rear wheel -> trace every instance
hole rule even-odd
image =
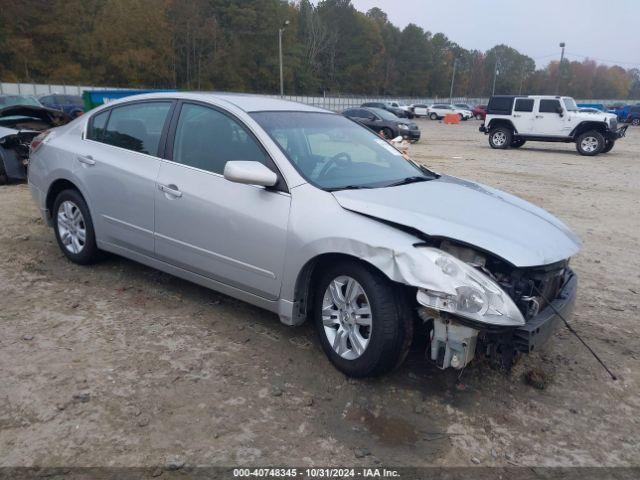
[[[431,113],[429,116],[430,119],[432,120],[436,120],[438,119],[438,115],[435,113]]]
[[[315,323],[323,349],[334,366],[347,375],[356,377],[375,376],[383,374],[393,369],[403,361],[409,348],[413,333],[413,322],[404,299],[397,287],[383,275],[372,268],[355,261],[346,261],[329,267],[321,275],[318,281],[314,304]]]
[[[523,146],[526,142],[526,140],[519,138],[517,139],[513,139],[511,143],[511,148],[519,148]]]
[[[600,153],[605,148],[605,138],[601,133],[595,130],[591,130],[584,133],[579,136],[576,141],[576,149],[581,155],[590,156],[594,156]]]
[[[639,126],[640,124],[640,118],[634,118],[633,120],[632,118],[631,124],[634,126]]]
[[[507,149],[511,145],[512,135],[512,131],[505,127],[496,127],[498,128],[491,129],[489,133],[489,143],[492,148],[497,149]]]
[[[390,140],[390,139],[394,138],[393,135],[393,131],[389,128],[386,127],[382,129],[383,134],[385,138]]]
[[[601,153],[606,153],[610,152],[613,148],[615,144],[615,140],[608,140],[608,138],[605,142],[605,145]]]
[[[58,194],[54,203],[52,212],[55,235],[60,248],[67,258],[76,264],[92,264],[100,258],[100,252],[96,244],[95,233],[90,213],[83,197],[78,191],[69,189]]]

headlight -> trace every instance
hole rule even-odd
[[[442,291],[427,289],[420,289],[417,298],[420,304],[434,309],[449,312],[473,320],[493,325],[508,326],[520,326],[526,324],[523,316],[513,301],[496,282],[475,268],[447,253],[435,248],[425,247],[420,250],[429,257],[443,274],[448,283]]]
[[[402,130],[406,130],[409,129],[408,125],[404,124],[399,124],[401,123],[397,124],[398,128]]]

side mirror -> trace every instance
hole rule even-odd
[[[563,108],[560,106],[559,105],[556,109],[556,113],[560,116],[562,117],[564,113]]]
[[[228,161],[225,166],[224,171],[224,178],[230,181],[237,183],[263,186],[266,187],[273,187],[278,181],[277,175],[263,164],[255,161]]]

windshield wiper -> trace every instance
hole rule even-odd
[[[403,185],[425,181],[431,180],[433,179],[428,177],[422,176],[408,176],[410,177],[406,177],[403,179],[386,185],[383,187],[390,187]]]
[[[346,185],[348,186],[334,187],[325,189],[330,192],[342,190],[349,190],[364,189],[368,189],[373,187],[362,185]]]

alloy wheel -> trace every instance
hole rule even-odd
[[[84,249],[86,242],[86,233],[87,235],[85,220],[78,206],[72,201],[66,200],[59,205],[57,216],[57,227],[60,239],[65,248],[70,252],[74,254],[79,254]]]
[[[365,351],[371,338],[372,316],[370,303],[364,290],[360,283],[351,277],[342,275],[337,277],[330,282],[324,294],[322,306],[322,320],[325,334],[333,350],[342,357],[349,360],[353,360],[360,357]]]
[[[493,133],[492,140],[494,145],[497,146],[502,146],[506,143],[507,137],[505,133],[501,131],[500,131]]]
[[[596,151],[599,147],[599,142],[597,138],[593,136],[587,136],[582,139],[581,144],[581,149],[586,152],[588,153],[592,153]]]

